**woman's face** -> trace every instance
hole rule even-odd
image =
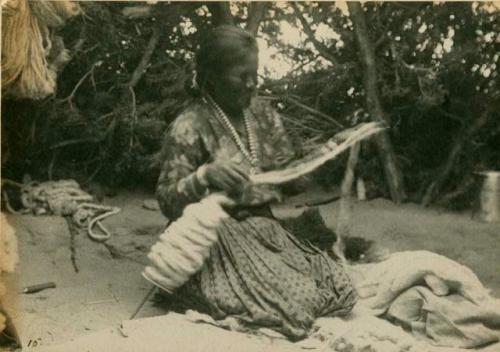
[[[258,54],[256,50],[251,52],[242,59],[235,62],[230,65],[212,79],[213,84],[210,90],[210,94],[224,111],[230,114],[236,115],[241,114],[242,110],[249,106],[252,98],[256,91],[257,81],[258,59]]]

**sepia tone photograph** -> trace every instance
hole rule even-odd
[[[500,352],[500,2],[496,1],[363,1],[135,1],[1,0],[1,152],[0,291],[0,351],[71,352],[176,352],[233,351],[256,352]]]

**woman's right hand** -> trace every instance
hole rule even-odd
[[[246,171],[236,164],[231,162],[227,163],[216,162],[208,164],[204,167],[203,177],[209,185],[217,189],[225,191],[229,194],[241,191],[244,185],[248,180],[248,175]]]

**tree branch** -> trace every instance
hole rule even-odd
[[[248,18],[247,22],[246,29],[250,32],[255,36],[257,35],[260,23],[264,16],[268,3],[266,2],[251,2],[249,5],[248,14]]]
[[[102,61],[98,61],[93,64],[92,65],[90,69],[82,76],[75,86],[70,94],[59,102],[60,103],[68,102],[71,108],[74,109],[73,102],[73,100],[77,91],[87,78],[87,77],[92,76],[94,71],[96,67],[102,64]]]
[[[489,117],[491,110],[488,109],[483,112],[479,118],[478,118],[457,136],[455,137],[455,141],[447,158],[441,167],[437,175],[433,178],[433,182],[428,187],[422,200],[422,205],[427,206],[434,200],[437,194],[448,179],[453,170],[453,168],[461,155],[467,141],[471,140],[474,135],[489,121]]]
[[[303,15],[297,4],[293,1],[292,5],[296,13],[298,18],[301,23],[305,33],[308,37],[309,41],[311,41],[316,49],[320,54],[322,56],[337,66],[339,64],[337,60],[330,51],[329,47],[320,41],[315,37],[315,33]]]
[[[145,72],[147,67],[150,62],[152,55],[158,44],[160,36],[160,30],[156,27],[152,27],[152,33],[146,48],[140,62],[134,71],[128,84],[129,88],[134,88],[142,77]]]
[[[342,124],[337,121],[330,116],[322,112],[304,104],[290,97],[284,97],[285,100],[293,104],[302,109],[307,111],[312,114],[322,117],[326,119],[332,123],[338,128],[343,129],[345,128]]]

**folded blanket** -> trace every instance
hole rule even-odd
[[[430,340],[437,345],[449,347],[474,348],[498,342],[500,335],[500,306],[497,306],[495,311],[493,305],[476,305],[457,293],[445,296],[438,296],[425,286],[415,286],[405,291],[394,300],[386,313],[386,317],[392,319],[398,324],[411,331],[415,336]]]
[[[474,273],[468,268],[440,255],[425,251],[395,253],[385,261],[375,265],[366,273],[365,278],[358,286],[358,291],[362,299],[360,303],[370,309],[373,314],[384,317],[412,331],[415,336],[426,339],[434,345],[462,348],[475,348],[500,341],[500,301],[492,298]]]

